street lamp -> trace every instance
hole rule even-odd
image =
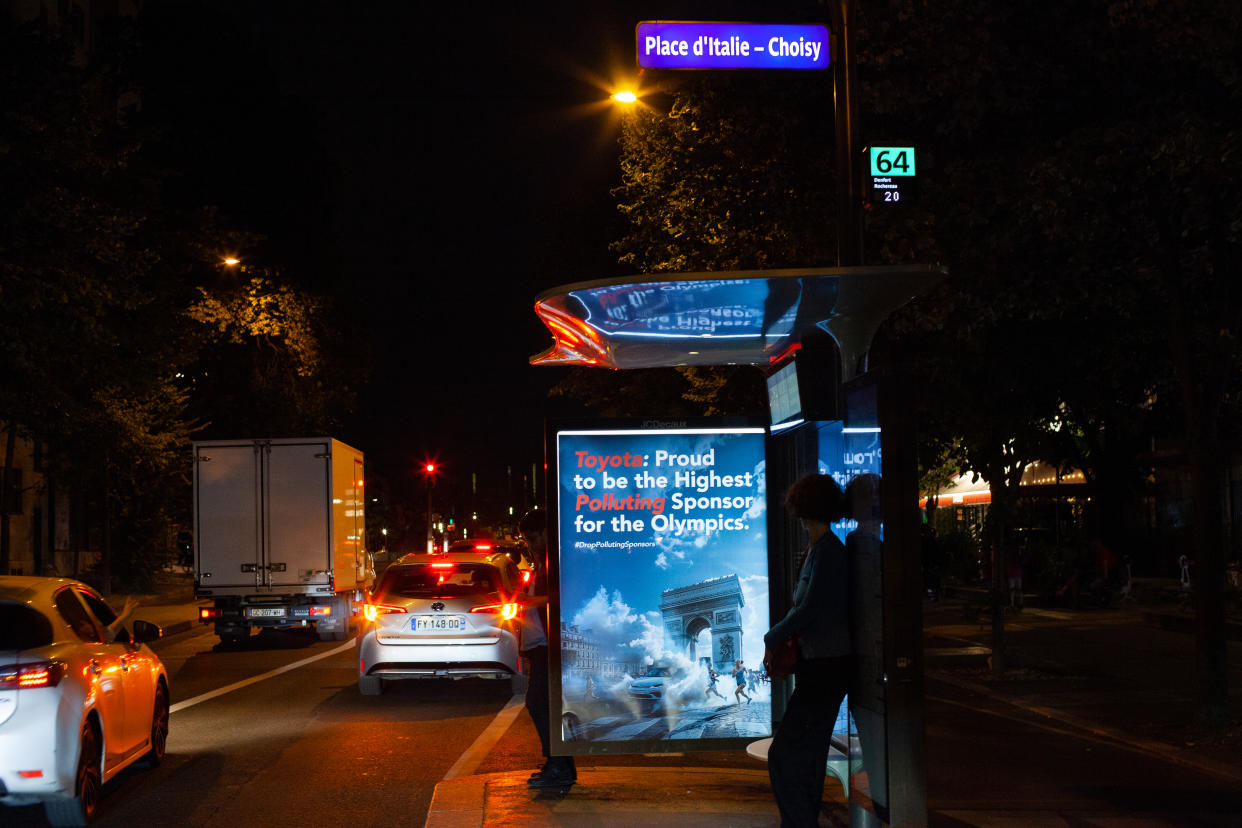
[[[615,93],[611,96],[612,100],[626,104],[633,104],[638,101],[638,97],[636,93],[630,90],[622,90]]]
[[[233,267],[239,265],[241,260],[238,258],[229,256],[222,259],[222,263],[227,267]]]

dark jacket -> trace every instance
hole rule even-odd
[[[765,644],[772,648],[795,636],[800,636],[800,651],[803,658],[809,659],[842,656],[852,653],[849,616],[849,569],[845,546],[829,531],[808,550],[794,594],[793,605],[785,617],[771,628],[764,638]]]

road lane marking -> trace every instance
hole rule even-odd
[[[524,694],[515,694],[501,710],[475,741],[458,759],[448,771],[442,781],[472,775],[488,754],[510,726],[524,705]]]
[[[217,689],[174,704],[170,707],[169,712],[174,713],[267,679],[334,655],[356,646],[354,641],[349,641],[336,648],[273,670]]]

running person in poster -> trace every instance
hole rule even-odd
[[[746,693],[746,687],[747,679],[743,660],[737,660],[733,670],[733,674],[736,683],[735,698],[740,705],[742,695],[746,697],[748,703],[752,701],[751,697]]]
[[[716,685],[720,675],[710,666],[708,668],[708,684],[704,696],[705,700],[710,695],[714,695],[718,698],[724,701],[725,697],[718,692]]]

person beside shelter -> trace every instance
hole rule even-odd
[[[546,568],[547,550],[547,521],[545,511],[535,509],[523,516],[519,523],[519,531],[529,547],[534,570],[534,574],[529,594],[524,600],[526,607],[522,617],[521,654],[529,666],[528,684],[525,703],[539,737],[545,762],[540,770],[531,775],[527,784],[533,788],[566,787],[575,783],[577,778],[575,764],[572,756],[552,756],[550,748],[550,725],[549,652],[546,626],[549,584]]]
[[[836,717],[848,687],[852,668],[852,644],[849,620],[849,568],[845,547],[830,530],[830,525],[846,516],[844,493],[830,475],[810,474],[799,479],[787,490],[785,505],[805,528],[810,544],[804,558],[790,611],[763,636],[766,647],[773,652],[791,639],[798,642],[799,660],[794,669],[795,689],[768,752],[769,776],[784,828],[816,825],[823,795],[828,754]]]

